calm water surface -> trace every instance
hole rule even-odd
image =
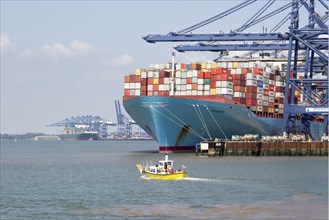
[[[328,157],[227,157],[219,158],[197,157],[193,154],[171,154],[170,158],[175,160],[176,168],[186,164],[189,177],[185,180],[171,181],[157,181],[144,178],[138,171],[134,164],[146,161],[155,163],[164,156],[153,151],[157,149],[157,144],[151,141],[1,141],[1,219],[189,219],[328,219]]]

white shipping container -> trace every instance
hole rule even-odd
[[[187,90],[186,93],[186,95],[190,96],[191,94],[192,96],[192,90]]]
[[[182,90],[181,93],[182,96],[186,96],[186,90]]]
[[[218,88],[222,87],[222,81],[216,81],[216,87]]]
[[[275,84],[274,80],[269,80],[268,84],[270,85],[274,85]]]
[[[233,74],[237,74],[237,73],[236,69],[230,69],[232,75]]]
[[[192,95],[197,95],[198,93],[198,91],[196,90],[192,90]]]
[[[164,80],[164,84],[170,84],[170,78],[169,77],[165,77]]]
[[[139,90],[135,90],[135,96],[140,96],[141,95],[141,91]]]
[[[275,95],[276,98],[284,98],[284,93],[278,92],[276,92]]]
[[[160,63],[159,66],[160,69],[165,69],[165,64],[164,63]]]
[[[263,104],[263,100],[257,100],[257,104],[258,106],[262,106]]]
[[[216,88],[216,95],[221,94],[222,94],[221,88]]]
[[[124,89],[129,89],[130,87],[130,83],[124,83]]]
[[[264,72],[263,75],[264,78],[269,78],[269,72]]]
[[[263,81],[263,76],[262,75],[258,75],[257,73],[256,77],[257,75],[257,80]]]
[[[164,86],[166,85],[160,84],[159,85],[159,91],[165,91]]]
[[[203,91],[204,87],[203,83],[202,85],[200,84],[198,84],[198,85],[198,91]]]
[[[133,89],[129,90],[130,97],[131,96],[135,96],[135,91],[136,90]]]
[[[148,71],[147,77],[149,78],[153,78],[153,71]]]
[[[154,68],[156,69],[160,69],[160,64],[154,64]]]
[[[242,71],[241,68],[237,68],[236,70],[236,74],[241,74]]]
[[[204,95],[210,95],[210,91],[204,91]]]
[[[243,92],[234,92],[233,97],[244,98],[245,98],[245,93]]]
[[[164,85],[164,89],[165,91],[169,91],[170,89],[170,85],[166,85],[168,84]]]
[[[284,104],[279,104],[279,109],[283,109],[284,108]]]
[[[186,84],[182,84],[181,87],[181,91],[186,91],[187,87],[187,85]]]
[[[175,77],[177,78],[181,78],[181,71],[176,71],[175,75],[176,73]]]
[[[135,84],[135,89],[140,89],[141,88],[141,84],[142,83],[138,82],[136,83]]]
[[[283,81],[283,80],[282,76],[276,76],[275,79],[277,81]]]
[[[267,101],[263,101],[263,106],[268,106],[269,104],[269,102]]]
[[[192,70],[192,77],[197,77],[198,75],[198,71],[196,70]]]
[[[274,102],[274,97],[269,97],[269,102],[272,103]]]
[[[153,78],[159,78],[159,72],[158,71],[154,71],[153,74]]]
[[[274,91],[269,91],[269,95],[270,97],[274,97],[275,94]]]
[[[263,95],[263,101],[269,101],[269,96],[267,96]]]
[[[257,99],[262,100],[263,100],[263,94],[259,93],[257,93]]]
[[[233,95],[233,89],[229,88],[221,88],[221,90],[222,94]]]
[[[186,76],[187,74],[187,78],[191,78],[192,76],[192,71],[190,70],[188,70]]]
[[[181,85],[175,85],[175,90],[177,91],[181,91]]]
[[[263,106],[257,106],[257,111],[262,112],[263,110]]]
[[[186,84],[186,89],[188,90],[192,90],[192,84]]]
[[[233,82],[227,81],[222,81],[221,83],[221,87],[226,88],[233,88]]]
[[[206,91],[210,91],[210,85],[204,85],[204,90]]]
[[[268,78],[264,78],[263,81],[263,83],[268,84],[269,83],[269,79]]]
[[[257,75],[252,73],[247,73],[246,76],[246,80],[257,80]]]
[[[181,95],[181,91],[175,91],[175,93],[173,93],[177,96],[180,96]]]
[[[135,83],[133,82],[134,83],[129,83],[129,87],[130,89],[134,89],[135,87]]]
[[[186,84],[186,78],[182,79],[181,80],[181,84],[184,85]]]
[[[263,88],[261,88],[257,87],[257,93],[263,94],[261,93],[263,93]]]
[[[197,84],[199,85],[203,85],[204,83],[204,79],[198,79]]]
[[[203,91],[199,91],[198,89],[197,94],[197,95],[201,95],[202,96],[203,95]]]
[[[227,68],[231,69],[232,67],[233,69],[233,63],[231,62],[227,62]]]
[[[257,88],[257,81],[255,80],[246,80],[246,86],[256,86]]]
[[[148,72],[145,71],[141,72],[141,78],[147,78],[147,73]]]
[[[276,81],[275,84],[276,87],[285,87],[284,82],[278,81]]]
[[[181,83],[181,79],[179,78],[175,78],[175,84],[180,85]]]
[[[250,106],[250,110],[252,111],[256,111],[257,110],[256,106]]]
[[[266,67],[265,70],[265,72],[272,73],[273,73],[273,69],[269,67]]]
[[[154,85],[151,84],[147,85],[147,91],[153,91],[153,86]]]
[[[268,90],[269,89],[269,85],[267,84],[263,84],[263,89],[267,89]]]

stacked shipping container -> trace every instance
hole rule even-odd
[[[174,83],[175,87],[174,96],[210,96],[223,95],[228,98],[247,107],[252,111],[259,116],[268,117],[282,117],[283,113],[285,83],[278,66],[264,62],[256,61],[258,62],[223,62],[193,63],[189,64],[179,63],[175,64],[175,72]],[[124,96],[169,96],[171,84],[171,64],[167,63],[153,65],[148,69],[136,69],[135,73],[124,77]]]

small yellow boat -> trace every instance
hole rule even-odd
[[[160,180],[173,180],[182,179],[187,177],[187,172],[183,169],[185,169],[185,165],[182,165],[182,169],[176,170],[173,165],[174,161],[168,159],[168,155],[166,154],[164,160],[160,160],[158,164],[156,165],[152,165],[144,166],[144,167],[140,164],[136,164],[137,167],[140,172],[145,174],[146,177],[151,179]]]

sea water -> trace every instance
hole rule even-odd
[[[211,158],[189,154],[170,154],[169,158],[174,160],[176,169],[185,164],[189,177],[183,180],[169,181],[161,181],[146,179],[136,168],[135,163],[154,164],[165,156],[156,152],[158,147],[155,141],[18,141],[1,141],[1,198],[0,203],[1,219],[115,219],[328,219],[328,157],[219,157]]]

